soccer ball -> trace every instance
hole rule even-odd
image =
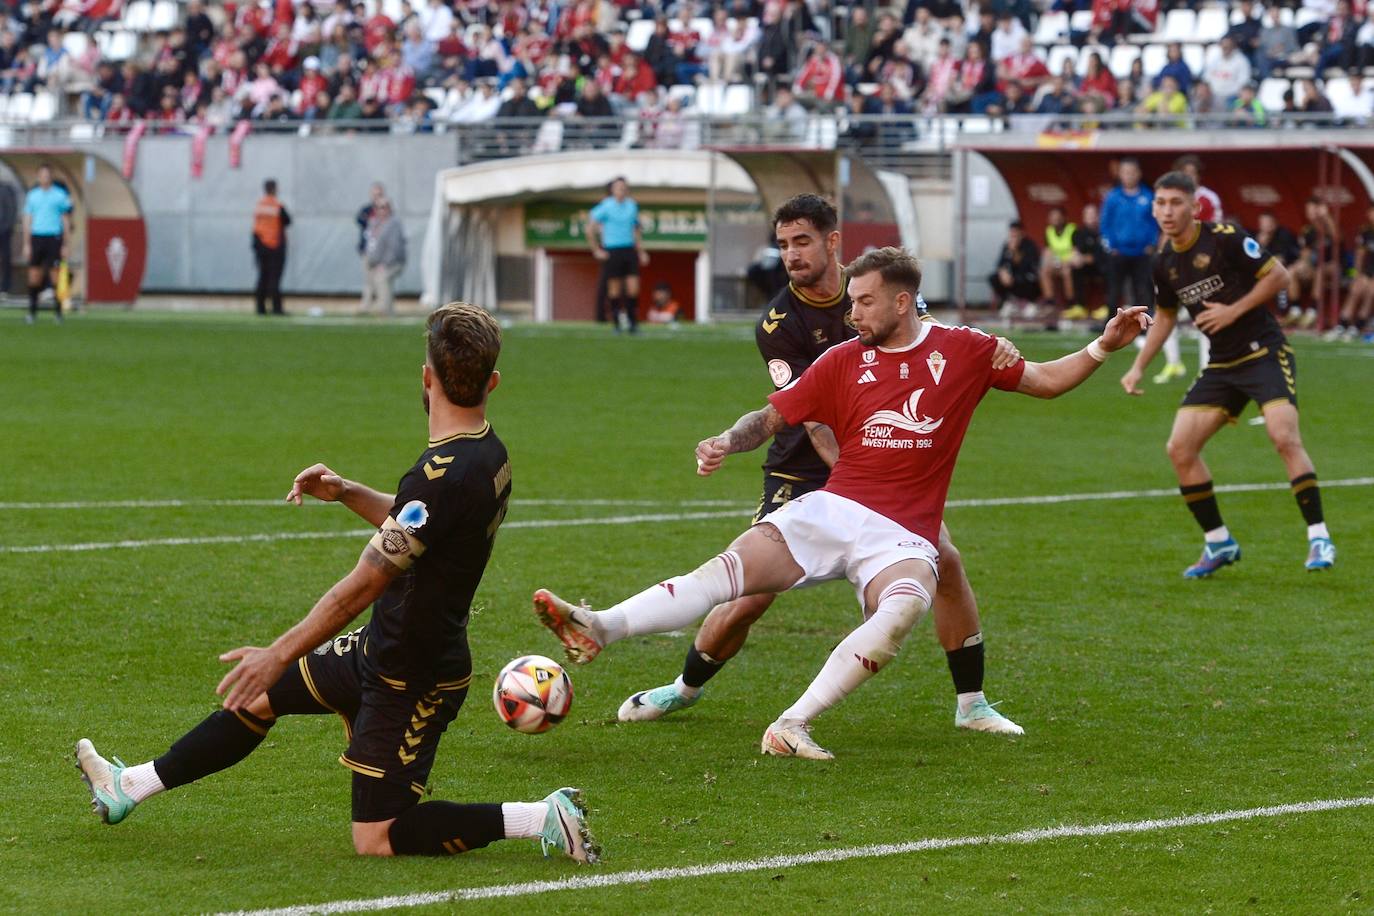
[[[545,732],[564,719],[572,705],[573,689],[571,680],[561,665],[549,658],[538,655],[526,655],[509,662],[496,677],[493,693],[493,702],[499,718],[514,730],[529,734]]]

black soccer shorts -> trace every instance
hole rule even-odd
[[[607,257],[603,265],[603,278],[608,279],[619,279],[631,276],[639,277],[640,267],[638,253],[634,247],[606,249]]]
[[[1296,382],[1296,367],[1292,348],[1285,344],[1275,348],[1265,348],[1251,356],[1231,363],[1210,363],[1198,377],[1182,399],[1181,408],[1221,408],[1233,422],[1251,400],[1256,402],[1262,410],[1270,404],[1284,400],[1297,407]]]
[[[372,669],[366,658],[367,626],[330,640],[296,662],[267,693],[274,715],[337,713],[344,721],[348,745],[338,761],[353,772],[352,819],[355,823],[390,820],[417,803],[423,795],[442,734],[456,715],[466,697],[470,676],[436,685],[415,686],[384,676]]]
[[[33,235],[31,239],[29,265],[31,267],[49,269],[57,266],[62,260],[61,250],[63,243],[63,236],[51,236]]]
[[[821,489],[824,485],[825,480],[808,479],[773,471],[766,471],[764,477],[763,492],[752,523],[757,524],[769,514],[799,496]]]

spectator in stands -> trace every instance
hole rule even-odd
[[[1018,83],[1026,90],[1033,92],[1051,76],[1043,60],[1035,53],[1032,38],[1028,35],[1024,35],[1015,53],[1001,60],[998,65],[998,75],[1000,80],[1007,83],[1014,82]]]
[[[655,286],[646,316],[647,320],[652,324],[676,325],[680,312],[680,305],[673,296],[670,284],[661,281]]]
[[[916,7],[914,23],[903,33],[903,40],[908,49],[909,56],[924,72],[928,72],[937,55],[941,39],[948,38],[945,29],[933,15],[928,5]]]
[[[758,51],[759,71],[771,77],[783,77],[792,71],[795,54],[795,48],[791,20],[784,20],[777,5],[769,4],[764,7],[762,18],[762,28]]]
[[[485,78],[477,81],[474,93],[456,111],[452,112],[449,119],[455,123],[484,123],[495,118],[502,105],[501,98],[497,91],[495,78]]]
[[[773,101],[763,112],[765,138],[775,142],[799,143],[805,138],[808,119],[806,109],[798,102],[790,89],[786,87],[779,87],[776,91]]]
[[[1202,77],[1210,86],[1217,99],[1224,105],[1229,106],[1238,94],[1243,86],[1251,81],[1251,68],[1248,60],[1240,51],[1231,37],[1225,35],[1219,43],[1208,49]]]
[[[327,115],[328,120],[357,120],[362,118],[363,114],[361,106],[357,99],[356,89],[352,83],[345,82],[341,84],[334,97]]]
[[[1105,66],[1100,53],[1094,51],[1089,54],[1079,91],[1082,96],[1099,96],[1107,107],[1115,106],[1119,93],[1117,81],[1109,69]]]
[[[1031,303],[1039,293],[1039,252],[1033,241],[1027,237],[1020,220],[1013,220],[1009,225],[1006,240],[1000,250],[995,271],[987,278],[993,293],[993,305],[1002,307],[1004,317],[1011,317],[1017,307],[1024,307],[1033,315],[1034,307]]]
[[[1348,79],[1348,92],[1333,104],[1334,112],[1340,117],[1343,124],[1352,124],[1366,125],[1374,115],[1374,87],[1356,71],[1352,71]]]
[[[1137,100],[1144,98],[1154,88],[1152,82],[1145,73],[1142,59],[1138,57],[1132,61],[1126,78],[1120,82],[1131,82],[1133,93],[1133,98]]]
[[[1349,0],[1338,0],[1334,15],[1327,21],[1324,32],[1325,40],[1316,64],[1316,73],[1321,75],[1331,68],[1349,69],[1356,66],[1358,58],[1357,45],[1357,38],[1361,23],[1353,16]]]
[[[416,80],[422,84],[426,81],[435,62],[436,44],[425,37],[422,27],[418,21],[412,21],[406,28],[404,41],[401,46],[401,60],[414,73]]]
[[[1254,0],[1240,0],[1237,6],[1240,17],[1238,21],[1231,25],[1227,33],[1241,51],[1250,61],[1253,66],[1257,64],[1257,58],[1264,29],[1264,20],[1257,9],[1258,5]]]
[[[404,269],[407,258],[405,233],[401,221],[394,213],[391,203],[384,197],[377,201],[366,230],[364,257],[366,276],[361,305],[361,313],[370,314],[374,305],[381,314],[389,316],[394,314],[394,283]]]
[[[1133,157],[1120,160],[1118,168],[1119,184],[1107,194],[1101,213],[1101,239],[1108,256],[1102,266],[1107,285],[1107,307],[1109,317],[1123,304],[1149,304],[1153,302],[1153,281],[1151,271],[1151,256],[1160,233],[1151,213],[1153,194],[1141,182],[1141,168]],[[1130,290],[1129,298],[1125,298],[1127,286]]]
[[[1250,128],[1260,128],[1268,126],[1268,115],[1264,106],[1257,96],[1257,89],[1253,83],[1248,83],[1241,87],[1240,93],[1231,104],[1232,118],[1231,122],[1235,127]]]
[[[202,0],[189,0],[185,25],[187,49],[193,60],[200,60],[210,53],[215,37],[214,22],[206,12]]]
[[[63,33],[57,29],[50,29],[47,33],[44,47],[37,59],[37,66],[26,90],[32,92],[41,85],[53,91],[62,92],[65,86],[75,75],[74,61],[63,45]]]
[[[682,97],[669,94],[662,109],[655,117],[652,132],[648,146],[660,149],[683,149],[688,147],[688,132],[687,115],[684,109]]]
[[[124,91],[128,106],[136,118],[142,117],[154,108],[159,97],[155,77],[136,62],[130,61],[124,65],[122,73],[125,87]]]
[[[961,112],[979,114],[985,113],[989,106],[1001,105],[1002,98],[996,87],[996,70],[985,58],[983,45],[976,41],[970,41],[960,66],[955,88],[947,99],[951,102],[946,109],[952,112]]]
[[[862,4],[854,4],[850,9],[850,17],[845,32],[842,56],[842,62],[845,68],[847,82],[851,83],[859,82],[863,67],[872,46],[875,30],[867,7]],[[929,14],[926,10],[926,18],[929,19]]]
[[[80,108],[83,117],[89,120],[103,121],[113,103],[114,96],[122,93],[124,88],[123,76],[110,61],[101,61],[98,66],[94,85],[81,95]]]
[[[752,59],[759,36],[758,30],[741,17],[729,21],[726,33],[715,49],[709,63],[711,79],[728,83],[743,82],[753,67]]]
[[[1077,228],[1075,224],[1067,222],[1064,208],[1054,205],[1048,212],[1045,239],[1039,274],[1041,303],[1055,310],[1057,316],[1072,297],[1072,256],[1074,252],[1073,238]]]
[[[1340,231],[1325,202],[1314,194],[1305,204],[1306,222],[1298,236],[1300,247],[1299,256],[1290,270],[1289,303],[1288,321],[1305,328],[1311,327],[1316,323],[1319,310],[1331,295],[1338,295],[1340,280]]]
[[[610,117],[614,114],[609,101],[602,93],[597,81],[588,79],[583,83],[582,90],[576,104],[576,111],[579,116],[586,118],[601,118]]]
[[[1152,84],[1153,88],[1158,88],[1164,76],[1170,76],[1174,78],[1180,90],[1186,95],[1191,92],[1194,76],[1183,58],[1182,47],[1180,43],[1175,42],[1168,45],[1166,51],[1166,62],[1159,73],[1155,75]]]
[[[655,19],[654,30],[644,50],[644,58],[653,70],[660,84],[665,85],[673,85],[676,81],[678,59],[670,41],[668,20],[660,15]]]
[[[989,55],[991,60],[1001,61],[1019,52],[1022,47],[1022,40],[1031,38],[1026,29],[1009,9],[1004,8],[998,16],[996,25],[989,38]]]
[[[416,16],[425,39],[436,44],[446,38],[451,33],[455,18],[450,4],[441,0],[426,0],[425,5],[421,7]]]
[[[1081,219],[1074,230],[1073,239],[1074,250],[1069,257],[1071,271],[1073,304],[1061,317],[1072,320],[1089,318],[1103,322],[1109,317],[1105,306],[1089,309],[1088,286],[1093,280],[1102,277],[1102,267],[1107,255],[1103,247],[1099,230],[1099,210],[1095,204],[1089,203],[1084,206]]]
[[[1366,3],[1365,19],[1357,34],[1356,40],[1357,48],[1360,58],[1359,65],[1366,68],[1374,67],[1374,9]]]
[[[1159,88],[1148,95],[1137,107],[1137,112],[1150,117],[1149,127],[1169,127],[1186,129],[1187,121],[1183,119],[1166,120],[1164,116],[1181,115],[1188,111],[1188,101],[1173,76],[1166,76],[1162,80]]]
[[[1194,114],[1204,116],[1196,120],[1199,125],[1205,127],[1208,122],[1208,116],[1214,115],[1224,110],[1218,107],[1215,96],[1210,86],[1207,82],[1199,80],[1194,84],[1190,102],[1190,109]]]
[[[1298,81],[1297,88],[1303,100],[1298,110],[1307,114],[1331,114],[1334,110],[1332,104],[1313,79],[1305,78]]]
[[[843,66],[838,56],[824,43],[814,39],[806,50],[806,60],[793,82],[793,94],[800,101],[818,108],[828,107],[841,100],[845,84]]]
[[[923,113],[929,115],[945,111],[951,102],[951,95],[955,92],[960,63],[952,54],[951,43],[948,38],[941,38],[938,44],[937,54],[929,69],[927,82],[925,91],[921,98],[921,106]]]
[[[1282,25],[1279,14],[1280,6],[1276,3],[1271,3],[1266,8],[1253,57],[1256,75],[1260,80],[1269,78],[1276,69],[1287,68],[1301,50],[1296,31],[1291,25]]]
[[[1034,106],[1035,113],[1043,115],[1054,115],[1073,114],[1078,112],[1078,98],[1071,88],[1067,87],[1062,77],[1055,76],[1040,88]],[[1056,122],[1051,125],[1051,129],[1062,129],[1063,123]]]

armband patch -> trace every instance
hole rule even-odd
[[[792,378],[792,371],[790,366],[785,360],[779,359],[773,359],[768,362],[767,366],[770,377],[777,388],[783,388]]]
[[[371,539],[370,545],[384,556],[388,561],[401,570],[409,569],[416,559],[424,553],[425,545],[415,537],[395,519],[388,517]]]

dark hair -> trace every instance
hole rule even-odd
[[[612,193],[614,185],[618,182],[624,182],[628,188],[628,180],[623,176],[616,176],[607,183],[606,187],[606,191],[608,194]]]
[[[838,215],[834,206],[823,197],[810,193],[803,193],[788,199],[776,209],[773,215],[772,225],[775,230],[780,224],[803,220],[807,221],[823,236],[835,230],[838,225]]]
[[[265,194],[270,195],[274,195],[277,190],[277,182],[273,179],[268,179],[264,182],[263,189]]]
[[[1154,191],[1167,190],[1176,190],[1181,191],[1191,196],[1196,193],[1197,186],[1193,179],[1183,172],[1178,170],[1174,170],[1166,173],[1155,182]]]
[[[880,274],[885,285],[895,286],[910,293],[914,301],[919,291],[922,277],[919,261],[903,248],[889,246],[869,251],[853,261],[845,269],[846,277],[853,278],[876,272]]]
[[[427,321],[427,355],[430,366],[437,374],[446,399],[457,406],[474,407],[482,403],[488,382],[494,370],[501,348],[501,327],[486,310],[465,302],[451,302],[433,311]]]
[[[1023,224],[1020,219],[1015,219],[1009,222],[1008,227],[1010,229],[1023,230]]]
[[[1134,165],[1136,168],[1140,168],[1139,160],[1134,157],[1128,156],[1119,160],[1118,167],[1123,167],[1127,165]]]
[[[1197,155],[1189,153],[1179,157],[1174,162],[1172,167],[1176,170],[1182,170],[1189,165],[1191,165],[1201,172],[1203,168],[1200,158]]]

